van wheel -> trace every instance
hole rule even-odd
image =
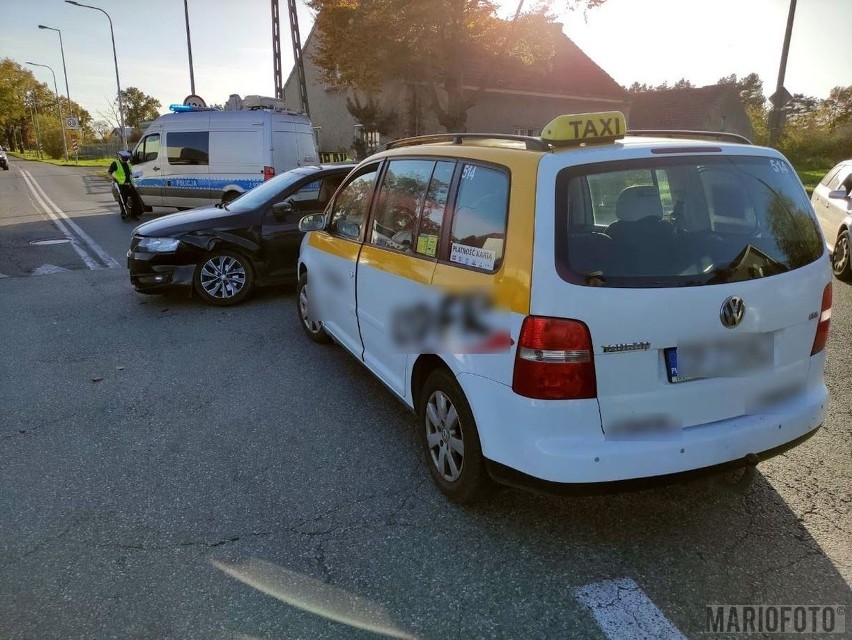
[[[430,474],[442,493],[455,502],[462,504],[471,504],[485,498],[493,487],[493,482],[487,474],[476,425],[471,410],[463,392],[452,374],[445,369],[438,368],[430,374],[421,390],[418,405],[418,412],[420,436]]]
[[[311,318],[308,294],[308,284],[307,273],[303,273],[299,278],[297,286],[297,310],[300,324],[307,336],[313,341],[317,343],[330,343],[330,338],[323,328],[322,323]]]
[[[835,276],[842,280],[847,281],[852,280],[852,259],[850,259],[850,231],[844,230],[839,235],[836,241],[832,257],[832,268]]]
[[[241,195],[243,195],[235,191],[226,191],[222,196],[221,202],[226,204],[232,201]]]
[[[248,297],[253,289],[255,280],[253,268],[250,261],[244,256],[236,252],[228,250],[215,250],[206,255],[199,263],[196,268],[193,280],[195,290],[204,301],[214,305],[225,306],[238,304]]]

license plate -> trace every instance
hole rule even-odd
[[[690,342],[675,348],[664,349],[668,381],[674,383],[690,380],[721,377],[742,377],[770,370],[774,364],[774,337],[771,333],[744,335],[726,339],[710,338],[704,341]]]
[[[664,354],[668,380],[671,383],[676,383],[683,382],[688,380],[697,379],[696,377],[681,376],[678,371],[677,348],[669,348],[664,350]]]

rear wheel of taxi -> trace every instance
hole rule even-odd
[[[227,306],[240,303],[250,294],[254,287],[254,270],[249,260],[244,256],[236,252],[228,250],[216,250],[206,255],[199,263],[196,268],[193,280],[194,287],[199,296],[208,303],[220,306]]]
[[[832,268],[835,275],[840,279],[846,281],[852,280],[852,260],[850,257],[850,232],[846,230],[840,233],[835,243],[834,250],[832,254]]]
[[[321,322],[312,318],[310,312],[308,280],[307,273],[303,273],[299,278],[297,288],[297,310],[300,324],[308,337],[313,341],[319,343],[326,343],[330,342],[330,338],[323,328]]]
[[[442,492],[453,501],[464,504],[476,502],[486,496],[493,487],[493,483],[487,473],[476,426],[470,407],[460,387],[451,373],[443,369],[437,369],[430,374],[421,390],[418,406],[419,427],[427,465],[434,480]]]

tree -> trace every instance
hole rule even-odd
[[[106,120],[101,119],[93,122],[91,126],[93,132],[99,141],[104,143],[108,142],[112,133],[114,127]]]
[[[158,100],[145,94],[136,87],[129,87],[121,92],[123,107],[125,125],[132,128],[137,129],[141,122],[152,120],[158,118],[161,104]],[[119,127],[118,122],[115,127]]]
[[[820,106],[818,116],[821,125],[831,131],[839,126],[852,123],[852,85],[844,87],[838,86],[833,88],[830,93],[828,98],[824,100]]]
[[[318,48],[312,59],[323,70],[323,80],[331,86],[361,92],[375,99],[386,83],[394,81],[417,83],[425,87],[431,107],[441,125],[447,130],[464,131],[468,111],[475,103],[480,91],[472,92],[463,86],[463,70],[468,60],[484,61],[486,69],[495,70],[509,60],[530,66],[554,56],[558,28],[553,17],[543,9],[520,15],[512,22],[498,19],[494,2],[487,0],[374,0],[368,2],[353,0],[308,0],[309,7],[317,12]],[[606,0],[570,0],[569,8],[586,10],[601,4]]]
[[[763,83],[759,76],[755,73],[751,73],[739,79],[735,73],[721,78],[717,82],[717,84],[730,85],[735,87],[739,92],[741,101],[746,109],[750,107],[763,108],[765,105],[766,99],[763,92]]]
[[[818,113],[823,101],[815,97],[798,93],[792,95],[792,97],[784,107],[787,126],[803,129],[809,128],[815,125],[816,120]]]

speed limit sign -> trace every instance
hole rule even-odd
[[[77,117],[71,117],[66,118],[66,128],[71,129],[79,129],[79,121]]]

